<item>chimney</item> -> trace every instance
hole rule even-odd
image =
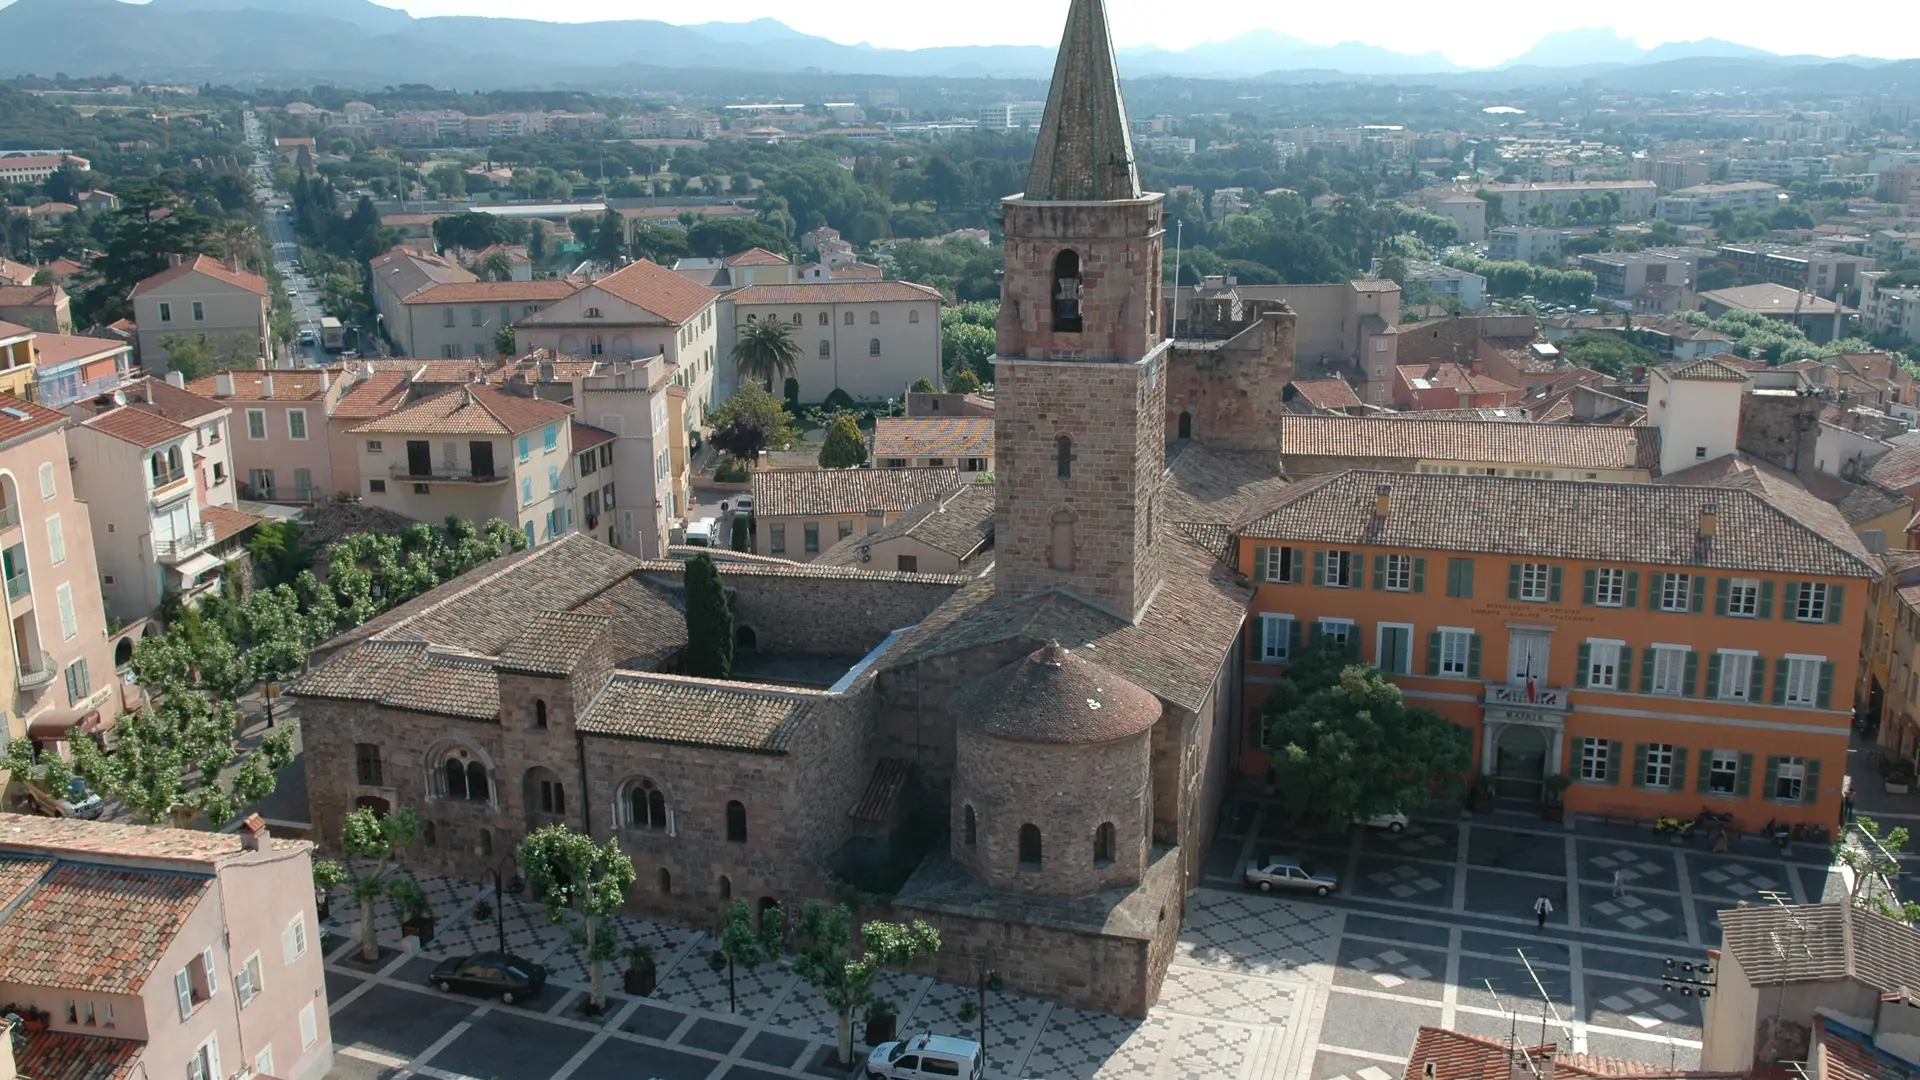
[[[261,378],[261,393],[263,398],[271,400],[274,396],[274,390],[273,375],[267,374]]]
[[[1390,507],[1391,485],[1383,484],[1378,486],[1376,493],[1375,516],[1381,518],[1389,517]]]
[[[181,254],[176,253],[171,253],[167,256],[169,268],[173,268],[181,266],[183,261]]]
[[[243,851],[261,851],[270,837],[265,821],[257,812],[248,816],[241,824],[239,831]]]
[[[1702,506],[1699,517],[1698,534],[1701,539],[1710,539],[1716,535],[1718,523],[1718,507],[1714,503]]]
[[[327,370],[323,369],[319,373],[320,383],[320,387],[323,392],[329,390],[331,383],[330,374]]]
[[[215,389],[215,398],[233,397],[234,393],[234,382],[232,372],[221,372],[216,374]]]
[[[167,384],[176,388],[184,388],[185,382],[183,373],[175,371],[169,371],[166,376],[166,380]]]

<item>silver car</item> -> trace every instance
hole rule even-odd
[[[1337,890],[1339,884],[1336,877],[1315,873],[1311,865],[1295,857],[1275,855],[1250,864],[1244,874],[1244,880],[1249,886],[1265,893],[1277,889],[1311,892],[1318,896],[1324,897]]]

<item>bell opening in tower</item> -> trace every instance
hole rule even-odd
[[[1082,329],[1080,259],[1076,251],[1069,249],[1061,251],[1055,259],[1053,269],[1053,331],[1057,333],[1080,333]]]

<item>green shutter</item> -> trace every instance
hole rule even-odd
[[[1303,643],[1304,630],[1302,621],[1291,618],[1288,622],[1288,657],[1290,661],[1298,655]]]
[[[1787,659],[1783,658],[1775,663],[1771,701],[1775,705],[1782,705],[1786,704],[1787,683],[1790,664]]]
[[[1623,599],[1623,606],[1630,609],[1638,607],[1640,572],[1636,570],[1628,570],[1626,576],[1625,593]]]
[[[1685,655],[1681,692],[1681,696],[1693,697],[1702,695],[1697,693],[1696,678],[1698,674],[1699,662],[1699,654],[1690,650]]]
[[[1475,576],[1477,563],[1470,558],[1460,560],[1462,564],[1462,590],[1460,594],[1461,598],[1472,598],[1475,590]]]
[[[1441,652],[1443,635],[1437,631],[1428,633],[1426,669],[1426,674],[1430,676],[1436,676],[1440,675]]]
[[[1805,763],[1802,793],[1802,804],[1809,806],[1817,804],[1820,788],[1821,761],[1817,759],[1810,759]]]
[[[1253,577],[1256,582],[1267,580],[1268,553],[1273,549],[1269,546],[1262,546],[1256,545],[1254,549],[1254,568]]]
[[[1581,604],[1590,606],[1595,604],[1597,585],[1597,570],[1589,568],[1583,571],[1582,596]]]
[[[1365,586],[1364,576],[1367,564],[1365,551],[1352,551],[1350,555],[1350,565],[1349,584],[1351,588],[1359,589]]]
[[[1624,746],[1622,740],[1610,740],[1608,744],[1609,748],[1606,769],[1606,782],[1610,785],[1614,785],[1619,782]]]
[[[1520,588],[1522,568],[1521,563],[1515,562],[1509,564],[1508,600],[1518,600],[1520,596]]]
[[[1373,556],[1372,565],[1372,586],[1375,591],[1383,591],[1386,587],[1386,568],[1387,556],[1377,553]]]
[[[1742,752],[1739,756],[1739,763],[1736,777],[1735,796],[1741,798],[1745,798],[1749,796],[1751,788],[1751,777],[1755,755],[1749,752]]]
[[[1684,791],[1686,787],[1686,781],[1688,765],[1688,749],[1683,747],[1675,747],[1673,751],[1673,772],[1669,790],[1676,791]]]
[[[1650,573],[1649,610],[1660,610],[1664,579],[1665,575],[1659,572]]]
[[[1690,610],[1694,613],[1703,613],[1705,609],[1706,590],[1707,578],[1703,575],[1693,575],[1690,591]]]
[[[1763,784],[1762,797],[1771,800],[1775,791],[1781,759],[1778,755],[1767,755]]]
[[[1697,793],[1706,794],[1710,792],[1711,772],[1711,764],[1714,758],[1715,751],[1709,748],[1701,750],[1700,766],[1697,772],[1695,787]]]
[[[1830,585],[1828,591],[1827,617],[1826,622],[1830,624],[1837,624],[1842,621],[1845,595],[1845,587],[1841,585]]]
[[[1756,656],[1751,659],[1751,675],[1748,696],[1749,701],[1756,704],[1764,702],[1766,684],[1765,679],[1766,661],[1764,657]]]
[[[1835,666],[1832,661],[1821,662],[1816,705],[1820,709],[1829,708],[1834,678]]]
[[[1470,636],[1468,660],[1468,678],[1479,679],[1481,675],[1482,635],[1475,634]]]
[[[1562,600],[1563,584],[1563,567],[1553,564],[1549,569],[1549,584],[1548,599],[1550,603],[1558,603]]]
[[[1412,593],[1424,593],[1426,570],[1426,557],[1415,557],[1413,561],[1412,578]]]
[[[1323,587],[1326,583],[1326,551],[1316,550],[1313,552],[1312,585],[1316,587]]]
[[[1714,608],[1714,615],[1724,617],[1727,613],[1730,591],[1730,579],[1722,577],[1716,578]]]
[[[1797,611],[1800,586],[1797,582],[1789,582],[1786,588],[1784,603],[1781,610],[1781,619],[1790,621],[1794,619]]]
[[[1633,771],[1631,779],[1632,786],[1636,788],[1644,788],[1645,771],[1648,753],[1648,743],[1635,743]]]
[[[1771,619],[1775,592],[1775,584],[1770,581],[1762,581],[1760,587],[1760,592],[1756,616],[1761,619]]]
[[[1289,583],[1298,584],[1305,582],[1305,548],[1293,547],[1286,549],[1290,554],[1289,564],[1290,568]]]
[[[1701,688],[1700,696],[1706,698],[1715,698],[1720,696],[1720,688],[1722,672],[1722,656],[1716,651],[1708,660],[1706,684]]]
[[[1650,695],[1653,691],[1653,679],[1655,668],[1655,649],[1647,648],[1642,651],[1639,693]]]
[[[1575,688],[1584,688],[1588,686],[1591,661],[1591,645],[1583,642],[1578,648],[1577,668],[1575,675]]]
[[[1629,646],[1621,646],[1618,651],[1617,669],[1615,679],[1615,688],[1621,692],[1630,692],[1633,686],[1632,676],[1633,672],[1633,649]]]

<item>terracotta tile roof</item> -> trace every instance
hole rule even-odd
[[[1817,1043],[1820,1049],[1818,1074],[1821,1080],[1912,1080],[1920,1072],[1911,1061],[1873,1046],[1871,1036],[1817,1013],[1814,1018]]]
[[[571,439],[573,451],[577,454],[618,438],[613,432],[583,423],[576,418],[571,423]]]
[[[1835,546],[1876,567],[1879,563],[1866,549],[1839,509],[1811,493],[1798,478],[1764,462],[1739,455],[1739,462],[1715,478],[1691,482],[1662,476],[1654,481],[1656,486],[1671,485],[1742,489],[1755,493],[1782,513],[1824,537]]]
[[[408,373],[399,371],[381,370],[370,373],[367,378],[356,383],[339,398],[330,418],[344,420],[366,420],[385,415],[401,405],[406,399],[412,388]]]
[[[142,408],[122,406],[83,421],[83,426],[143,448],[158,446],[172,440],[192,435],[192,429]]]
[[[1712,302],[1724,307],[1767,315],[1798,315],[1802,317],[1833,316],[1838,308],[1835,302],[1776,283],[1764,283],[1702,292],[1697,296],[1702,303]]]
[[[129,403],[172,421],[190,426],[198,419],[224,411],[228,407],[217,401],[174,386],[160,378],[146,377],[131,381],[123,386]]]
[[[1798,479],[1813,496],[1834,506],[1849,524],[1857,525],[1899,510],[1912,511],[1913,500],[1897,492],[1872,484],[1854,484],[1828,474],[1815,472]]]
[[[1535,1065],[1531,1075],[1573,1076],[1603,1080],[1655,1080],[1660,1077],[1675,1080],[1699,1080],[1748,1077],[1747,1071],[1721,1072],[1670,1068],[1638,1061],[1597,1055],[1560,1053],[1553,1042],[1510,1049],[1506,1040],[1456,1032],[1429,1025],[1421,1025],[1403,1075],[1406,1080],[1425,1080],[1430,1066],[1438,1080],[1505,1080],[1529,1074],[1527,1063]]]
[[[102,866],[62,863],[52,867],[0,923],[0,982],[104,993],[138,993],[183,922],[211,885],[211,876],[110,868]]]
[[[740,267],[786,265],[790,264],[790,259],[758,247],[743,252],[724,257],[721,262],[730,267]]]
[[[873,456],[877,459],[892,458],[939,457],[948,458],[993,456],[993,417],[965,416],[942,416],[938,417],[882,417],[877,419],[873,437]]]
[[[30,1080],[122,1080],[131,1075],[146,1045],[141,1041],[107,1038],[50,1031],[28,1033],[25,1051],[17,1054],[15,1064],[18,1077]]]
[[[355,433],[424,434],[482,434],[513,435],[570,418],[572,411],[562,403],[510,394],[488,385],[474,384],[453,389],[399,409],[351,429]]]
[[[202,507],[201,514],[203,523],[210,528],[216,543],[230,538],[258,524],[266,518],[218,505]],[[301,539],[306,539],[304,532]]]
[[[538,612],[526,620],[526,630],[499,655],[499,668],[503,670],[540,675],[564,675],[572,671],[605,633],[612,620],[607,616],[588,612]]]
[[[1304,400],[1315,407],[1332,410],[1360,407],[1363,403],[1349,384],[1340,379],[1320,379],[1316,380],[1294,380],[1288,384],[1300,400]]]
[[[646,574],[665,572],[677,574],[684,571],[684,559],[700,553],[710,553],[717,563],[723,563],[722,577],[776,577],[823,580],[830,579],[860,579],[905,582],[962,585],[972,580],[968,575],[902,572],[885,570],[869,570],[854,567],[823,565],[819,562],[797,563],[783,559],[697,548],[674,548],[679,557],[644,561],[637,569]]]
[[[42,371],[59,365],[127,350],[130,345],[116,338],[103,338],[84,335],[71,335],[38,333],[33,346],[36,356],[36,366]],[[0,328],[0,338],[8,335]]]
[[[0,856],[45,855],[71,859],[86,854],[196,865],[205,868],[243,855],[238,834],[23,815],[0,815]],[[274,840],[275,849],[311,848],[304,840]]]
[[[10,444],[18,440],[38,436],[65,426],[69,419],[66,415],[10,394],[0,395],[0,445]]]
[[[129,295],[138,296],[160,286],[194,274],[198,274],[266,297],[270,291],[267,281],[258,275],[234,271],[212,258],[201,255],[144,279],[133,287]]]
[[[963,684],[952,696],[946,709],[953,718],[995,739],[1050,744],[1089,744],[1138,735],[1148,730],[1163,714],[1160,699],[1091,660],[1097,648],[1067,649],[1054,640],[1029,655]]]
[[[894,512],[905,511],[959,486],[958,468],[909,468],[891,469],[757,469],[750,480],[756,518],[865,514],[870,508]]]
[[[1780,505],[1774,493],[1742,488],[1713,488],[1437,474],[1354,471],[1325,475],[1294,485],[1243,521],[1235,530],[1249,538],[1614,562],[1849,577],[1877,577],[1875,562],[1841,521],[1842,539],[1807,522],[1804,507]],[[1699,537],[1700,513],[1708,505],[1719,508],[1717,532],[1709,543]],[[1376,516],[1376,496],[1382,487],[1389,489],[1390,510],[1386,518]],[[1837,520],[1837,512],[1808,496],[1807,501]]]
[[[300,537],[303,544],[315,550],[323,550],[347,535],[358,532],[397,532],[417,522],[398,513],[362,502],[326,501],[302,508],[297,519],[300,527]]]
[[[1752,377],[1750,373],[1738,365],[1721,361],[1715,357],[1709,356],[1690,361],[1671,364],[1655,369],[1670,380],[1685,381],[1715,381],[1744,382]]]
[[[653,313],[670,323],[678,325],[693,318],[720,294],[649,260],[642,259],[594,282],[593,286],[619,299]]]
[[[55,306],[61,289],[57,284],[17,286],[0,285],[0,307],[26,307]]]
[[[871,534],[856,533],[837,543],[812,564],[857,567],[867,564],[873,546],[892,539],[910,537],[964,561],[990,544],[993,537],[995,492],[993,484],[970,483],[947,495],[928,501]]]
[[[1920,987],[1920,929],[1842,901],[1827,903],[1783,906],[1759,905],[1720,911],[1723,949],[1733,952],[1750,983],[1759,985],[1855,978],[1884,993],[1903,988]],[[1776,942],[1791,942],[1792,948],[1777,949]]]
[[[1653,469],[1658,465],[1659,435],[1656,429],[1587,425],[1537,423],[1518,426],[1503,422],[1415,419],[1402,416],[1328,417],[1288,415],[1279,419],[1282,455],[1375,458],[1401,458],[1583,469]]]
[[[1868,467],[1865,478],[1869,481],[1887,488],[1904,489],[1920,483],[1920,441],[1906,441],[1896,439],[1890,440],[1894,448]]]
[[[633,670],[655,670],[685,648],[687,641],[681,590],[656,587],[635,577],[624,577],[608,589],[576,606],[575,612],[603,616],[609,620],[607,635],[616,667]]]
[[[734,291],[729,295],[737,306],[825,304],[941,300],[940,292],[927,286],[899,281],[831,281],[795,284],[751,285]]]
[[[577,718],[577,727],[583,734],[771,754],[784,754],[795,731],[813,715],[816,706],[831,700],[824,692],[774,688],[676,676],[619,672]]]
[[[373,260],[370,265],[375,277],[403,300],[439,284],[477,281],[476,276],[448,260],[401,244]],[[391,217],[383,219],[383,223],[393,224]]]
[[[424,649],[419,661],[406,670],[403,677],[394,679],[378,698],[379,703],[393,709],[460,718],[497,722],[500,708],[499,675],[493,664],[482,658],[449,655]]]
[[[1289,482],[1256,455],[1219,450],[1201,443],[1174,443],[1168,451],[1168,475],[1162,489],[1165,520],[1176,523],[1177,529],[1210,552],[1227,558],[1229,526],[1256,505],[1261,505],[1285,490]]]
[[[280,369],[265,371],[257,370],[235,370],[223,373],[232,376],[233,392],[230,396],[217,395],[219,375],[210,375],[188,382],[186,391],[204,398],[219,401],[311,401],[323,398],[327,391],[322,387],[322,371],[313,369]],[[272,396],[268,398],[266,391],[269,377],[272,381]],[[328,379],[338,376],[338,372],[328,372]]]
[[[37,884],[47,871],[53,867],[55,861],[50,858],[40,858],[0,856],[0,911],[6,910],[21,896]]]
[[[491,281],[453,282],[433,285],[406,297],[404,303],[411,305],[456,303],[473,304],[520,303],[536,301],[553,302],[571,295],[582,287],[582,283],[569,279],[549,279],[524,282],[516,281],[497,282]]]
[[[26,326],[0,320],[0,340],[14,340],[29,337],[38,337],[38,332]]]
[[[897,812],[913,770],[912,762],[902,758],[882,757],[876,762],[867,786],[860,799],[850,810],[848,816],[856,820],[880,823],[890,822]]]

